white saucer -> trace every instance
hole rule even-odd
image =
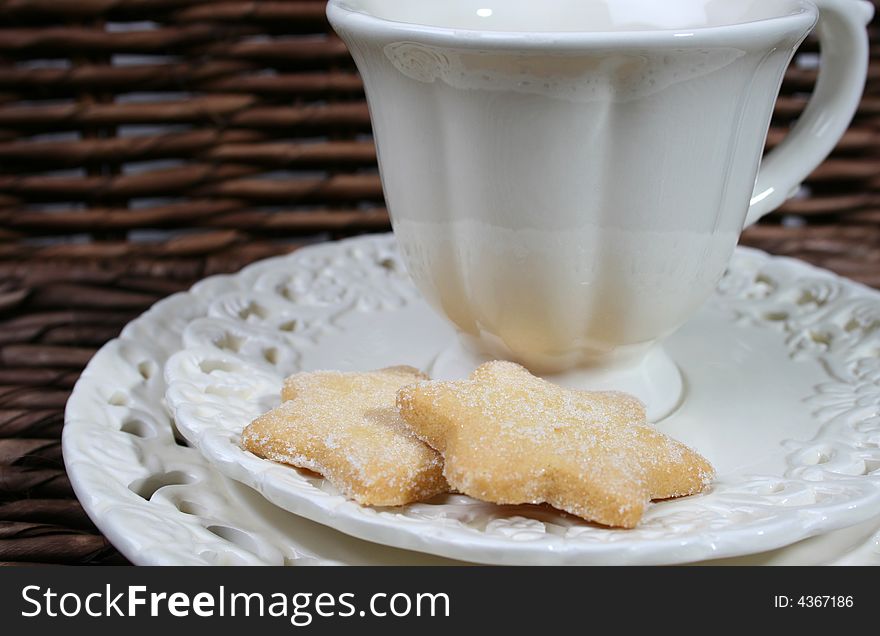
[[[220,564],[305,565],[424,565],[456,563],[444,559],[361,541],[274,507],[253,490],[220,476],[194,449],[179,445],[162,399],[166,388],[160,371],[170,354],[181,348],[181,332],[188,322],[205,314],[208,302],[188,293],[168,298],[131,323],[118,339],[107,344],[94,356],[68,403],[62,446],[69,476],[80,501],[97,526],[131,562],[141,565],[216,565]],[[776,551],[711,562],[717,564],[820,565],[880,565],[880,518],[871,522],[815,537]],[[237,286],[240,279],[220,278],[204,285]]]
[[[403,363],[426,369],[452,338],[450,328],[427,308],[405,276],[390,235],[309,247],[291,256],[260,263],[231,278],[212,279],[196,286],[191,294],[207,304],[207,318],[194,321],[184,332],[185,350],[173,356],[166,367],[167,399],[181,431],[220,472],[253,487],[279,506],[355,536],[398,547],[482,563],[575,564],[647,564],[687,562],[766,551],[828,531],[865,522],[880,512],[880,294],[794,260],[773,258],[751,250],[739,249],[727,276],[705,309],[668,342],[667,349],[682,369],[688,386],[684,405],[659,427],[697,449],[714,463],[720,474],[711,494],[652,505],[637,530],[608,530],[541,507],[497,507],[457,495],[394,509],[364,508],[344,499],[322,480],[260,459],[238,448],[241,427],[277,402],[282,378],[295,370],[325,368],[362,370]]]

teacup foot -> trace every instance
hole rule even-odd
[[[634,395],[646,405],[648,421],[655,423],[667,417],[679,408],[684,398],[684,383],[682,375],[678,367],[661,346],[655,345],[642,356],[620,356],[615,359],[606,359],[590,366],[584,366],[554,374],[538,373],[544,379],[569,388],[598,391],[621,391]],[[433,378],[445,380],[466,378],[478,365],[496,358],[464,346],[457,338],[437,356],[428,371]]]

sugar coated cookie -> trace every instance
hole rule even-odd
[[[443,454],[445,462],[444,474],[452,487],[477,499],[501,504],[544,503],[592,521],[611,526],[634,528],[650,500],[697,494],[709,484],[715,474],[711,465],[694,451],[647,425],[644,407],[638,400],[625,394],[609,392],[599,393],[564,389],[534,376],[521,366],[507,362],[491,362],[478,367],[469,380],[444,382],[423,381],[400,389],[397,402],[404,420],[420,438]]]
[[[395,367],[366,373],[319,372],[295,374],[286,380],[282,394],[284,401],[279,407],[255,420],[242,432],[242,447],[258,456],[320,473],[345,495],[363,505],[396,506],[428,498],[449,489],[442,474],[442,457],[416,437],[401,419],[395,404],[396,393],[404,385],[427,379],[418,370],[408,367]]]

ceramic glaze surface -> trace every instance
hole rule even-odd
[[[354,10],[389,20],[440,27],[460,29],[502,31],[563,32],[569,31],[600,32],[623,30],[677,29],[710,27],[735,24],[795,14],[806,10],[804,3],[787,0],[752,0],[733,2],[726,0],[673,0],[660,3],[655,0],[542,0],[462,0],[451,2],[432,0],[346,0],[341,4]]]
[[[342,303],[363,309],[405,307],[408,296],[396,276],[378,277],[380,284],[357,301],[339,291],[332,268],[318,279],[306,273],[318,262],[344,264],[355,253],[375,254],[383,272],[396,261],[385,248],[387,238],[373,239],[379,250],[350,249],[350,244],[337,245],[321,255],[307,249],[296,256],[266,261],[234,276],[212,277],[192,291],[166,299],[125,328],[121,336],[99,350],[73,391],[65,417],[63,448],[67,470],[78,497],[97,526],[132,563],[147,565],[283,564],[420,565],[453,563],[439,558],[362,541],[278,509],[253,490],[223,478],[196,449],[182,446],[162,397],[167,389],[161,372],[169,356],[181,350],[183,331],[253,355],[254,340],[228,332],[228,322],[205,324],[207,315],[245,322],[236,329],[291,334],[301,329],[307,340],[319,333],[318,306]],[[774,351],[770,365],[764,360],[753,363],[767,375],[733,392],[713,381],[699,387],[705,405],[730,404],[723,414],[742,420],[738,431],[718,441],[712,460],[730,465],[721,454],[774,449],[754,411],[768,412],[773,423],[798,410],[800,392],[811,385],[798,382],[793,392],[779,392],[809,359],[834,351],[836,360],[861,359],[866,352],[863,328],[875,323],[876,296],[790,261],[774,261],[750,251],[727,279],[719,296],[734,299],[739,325],[733,329],[726,321],[703,323],[692,336],[679,332],[695,346],[671,347],[681,361],[691,352],[697,382],[718,372],[717,358],[700,355],[709,339],[734,343],[729,373],[743,378],[753,349]],[[875,520],[812,538],[783,549],[713,563],[804,565],[814,564],[880,565],[880,534]],[[877,412],[880,394],[864,362],[855,378],[844,368],[836,367],[834,377],[811,401],[832,416],[861,417],[863,461],[870,461],[871,443],[876,448],[878,424],[867,416]],[[818,448],[809,443],[791,448],[811,471],[817,488],[785,489],[777,481],[760,487],[790,506],[786,522],[799,533],[807,523],[830,521],[809,502],[825,503],[822,489],[823,463],[839,473],[853,464],[843,446]],[[357,350],[351,346],[361,338],[342,330],[331,330],[335,364],[355,364],[354,358],[379,364],[412,356],[411,348],[400,342],[397,326],[386,324]],[[521,515],[507,524],[494,518],[491,528],[511,542],[541,537],[539,521],[549,521],[540,508],[511,509]],[[787,339],[787,346],[763,347],[751,325],[771,324]],[[309,360],[288,349],[274,359],[286,368]],[[279,298],[262,293],[259,304],[254,296],[256,282],[263,277]],[[486,510],[473,502],[461,510],[488,524]],[[688,554],[681,541],[677,550],[665,552],[667,560]],[[645,559],[642,550],[627,550],[630,563]],[[708,524],[706,553],[714,552],[712,525]],[[804,435],[796,418],[788,422],[795,437]],[[830,433],[845,441],[847,432],[838,427]],[[747,547],[752,535],[747,526],[741,537]],[[686,426],[670,431],[684,438]],[[848,516],[859,509],[849,505],[843,513]],[[721,425],[719,433],[735,428]]]
[[[727,265],[749,212],[768,126],[783,74],[796,49],[820,15],[814,3],[793,1],[674,0],[662,3],[633,0],[524,2],[335,0],[328,5],[329,20],[348,45],[365,80],[387,203],[409,273],[427,301],[455,324],[473,350],[521,362],[539,374],[555,374],[584,366],[601,367],[623,350],[645,352],[684,323],[708,297]],[[618,387],[645,396],[626,382]],[[848,82],[858,85],[858,68]]]
[[[360,36],[340,27],[366,79],[389,207],[409,272],[427,299],[467,334],[495,336],[484,343],[538,371],[559,371],[622,345],[640,344],[664,336],[682,324],[709,294],[723,272],[743,225],[776,92],[792,53],[813,24],[816,14],[805,10],[762,37],[744,38],[736,44],[691,46],[683,36],[675,46],[655,48],[619,47],[571,52],[468,49]],[[460,3],[416,3],[400,17],[415,19],[425,13],[446,25],[439,14],[453,11]],[[522,24],[531,24],[527,16],[561,16],[535,8],[516,14]],[[360,4],[393,16],[390,3],[364,1]],[[606,3],[586,2],[583,10],[607,8]]]
[[[294,372],[322,369],[361,371],[403,364],[423,369],[448,345],[451,329],[425,305],[406,276],[391,237],[364,237],[300,250],[293,255],[243,270],[239,290],[222,293],[219,283],[199,284],[192,293],[207,303],[206,317],[191,321],[183,331],[183,347],[165,363],[166,400],[179,430],[219,472],[252,487],[281,508],[363,539],[452,558],[498,564],[646,564],[673,563],[753,553],[866,520],[880,513],[878,350],[880,307],[877,293],[802,264],[747,250],[739,251],[711,302],[668,341],[669,354],[686,376],[688,393],[682,406],[658,428],[694,448],[713,463],[719,475],[707,494],[651,504],[638,527],[629,531],[603,528],[541,506],[497,506],[459,495],[440,496],[430,501],[392,508],[363,507],[347,500],[323,478],[258,458],[240,448],[240,432],[250,421],[279,404],[283,378]]]

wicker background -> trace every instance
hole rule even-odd
[[[59,440],[63,407],[79,372],[96,349],[155,301],[207,275],[235,270],[252,261],[291,250],[304,243],[388,228],[361,84],[343,44],[329,32],[321,1],[91,0],[0,0],[0,562],[117,563],[124,561],[90,523],[74,498],[62,466]],[[874,44],[868,89],[854,124],[833,157],[817,170],[795,200],[746,235],[743,242],[775,253],[797,256],[880,288],[880,47]],[[810,41],[787,76],[768,143],[776,144],[802,109],[815,78],[816,46]]]

